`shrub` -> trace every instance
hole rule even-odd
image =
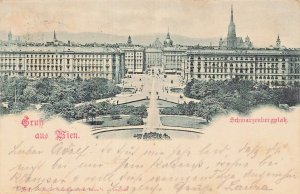
[[[115,120],[120,119],[121,119],[121,116],[118,114],[113,114],[115,115],[111,115],[111,119]]]
[[[142,118],[138,116],[134,115],[131,115],[127,121],[127,124],[136,126],[139,125],[143,125],[144,123]]]
[[[180,115],[182,114],[179,108],[178,109],[178,105],[177,107],[166,107],[160,110],[160,114],[165,115]]]
[[[103,121],[89,121],[85,123],[88,123],[86,124],[93,125],[101,125],[105,122]]]
[[[8,114],[9,112],[9,110],[4,106],[0,104],[0,115],[4,114]]]

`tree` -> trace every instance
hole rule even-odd
[[[75,119],[76,114],[74,104],[72,104],[67,101],[66,100],[64,104],[62,104],[63,106],[61,109],[60,115],[61,114],[65,119],[69,120],[71,120]]]
[[[274,94],[272,90],[255,90],[257,91],[253,91],[251,94],[253,98],[253,102],[252,103],[253,105],[266,104],[273,104],[275,103]]]
[[[183,104],[178,104],[177,106],[180,112],[185,115],[192,115],[194,114],[196,105],[194,101],[193,103],[192,101],[188,103],[184,102]]]
[[[10,101],[8,105],[8,109],[10,113],[18,113],[24,110],[28,107],[29,107],[29,104],[27,103],[23,103],[25,102],[18,101],[15,103],[14,101]]]
[[[87,118],[86,119],[86,120],[91,119],[93,121],[97,115],[98,110],[95,104],[89,103],[90,104],[82,105],[83,107],[82,106],[83,117]]]
[[[94,107],[92,107],[88,112],[88,116],[90,117],[93,122],[95,118],[96,118],[97,114],[97,109]]]
[[[189,82],[188,82],[184,89],[184,95],[188,97],[191,97],[191,88],[193,85],[195,81],[195,79],[193,79]]]
[[[113,105],[107,102],[102,102],[97,104],[98,114],[101,115],[106,115],[110,113],[110,109],[111,110]]]
[[[175,107],[166,107],[160,110],[160,114],[167,115],[182,115],[182,113],[178,107],[178,105]]]
[[[78,91],[78,95],[79,95],[82,102],[90,101],[91,99],[91,93],[93,90],[93,88],[91,84],[86,80],[84,80],[81,84]]]
[[[38,103],[37,100],[37,92],[36,88],[31,85],[27,85],[27,86],[24,90],[23,92],[26,102],[31,103]]]
[[[283,88],[279,88],[275,89],[274,94],[274,95],[277,100],[277,104],[288,104],[289,106],[293,106],[300,103],[300,87],[287,87]]]
[[[136,126],[139,125],[143,125],[144,123],[143,124],[143,119],[140,117],[135,115],[131,115],[127,121],[127,124]]]
[[[114,120],[122,118],[120,116],[120,111],[119,110],[115,105],[114,108],[112,108],[111,112],[110,110],[111,118]]]
[[[135,115],[143,117],[146,117],[147,115],[147,107],[144,105],[142,105],[138,107],[133,107],[133,106],[129,108],[130,110],[130,108],[134,110],[132,110],[128,113],[130,114],[131,112],[134,116]],[[128,106],[126,107],[128,108]]]
[[[37,100],[42,103],[47,103],[51,94],[53,90],[53,80],[48,78],[43,78],[34,82],[34,87],[36,88],[37,94]]]
[[[223,104],[217,100],[213,98],[206,98],[198,103],[196,108],[195,115],[203,118],[206,119],[207,122],[210,122],[214,116],[221,113],[225,113],[225,111],[223,108]]]
[[[0,104],[0,115],[8,114],[9,112],[9,110],[4,106]]]

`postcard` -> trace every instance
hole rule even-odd
[[[52,194],[66,193],[71,194],[234,194],[300,194],[300,1],[296,0],[158,0],[46,0],[42,1],[28,0],[0,0],[0,194],[17,194],[21,193]]]

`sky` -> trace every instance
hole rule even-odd
[[[28,33],[56,31],[77,32],[100,32],[118,35],[140,35],[158,33],[165,33],[169,30],[171,34],[176,34],[196,38],[218,38],[226,36],[230,17],[230,7],[233,5],[237,36],[245,37],[248,35],[256,46],[266,46],[273,45],[279,33],[283,45],[290,47],[300,47],[300,0],[45,0],[41,1],[37,0],[0,0],[0,31],[8,32],[10,28],[14,35],[22,35]]]

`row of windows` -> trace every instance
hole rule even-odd
[[[126,58],[125,63],[135,62],[134,61],[138,63],[142,63],[143,61],[144,60],[140,60],[136,59],[138,60],[127,59]]]
[[[52,73],[47,73],[43,72],[45,73],[26,73],[26,76],[33,77],[39,77],[43,76],[50,77],[57,77],[64,76],[71,77],[71,76],[75,77],[79,76],[80,77],[103,77],[110,78],[108,77],[112,74],[106,73],[77,73],[75,74],[65,73],[66,74],[60,73],[55,72],[57,73],[50,72]],[[4,72],[0,72],[0,75],[10,75],[8,76],[16,75],[16,73],[8,72],[9,73]]]
[[[105,65],[107,67],[111,66],[111,64],[94,64],[88,63],[86,64],[73,64],[74,67],[79,66],[92,66],[103,67]],[[18,65],[17,64],[6,64],[0,63],[0,67],[10,67],[8,68],[16,66]],[[37,64],[31,63],[33,64],[28,64],[24,66],[33,66],[31,65],[40,66],[45,66],[45,63],[44,65],[38,64]],[[62,64],[58,64],[48,63],[47,66],[59,65],[62,66]],[[20,64],[18,66],[20,66],[20,68],[24,65]],[[67,67],[71,65],[66,65]],[[112,66],[114,66],[113,64]]]
[[[226,78],[224,79],[229,78],[233,78],[238,77],[244,79],[253,79],[255,78],[257,80],[279,80],[277,79],[285,80],[287,79],[286,76],[258,76],[242,75],[220,75],[210,74],[212,75],[208,74],[196,74],[197,78]],[[193,75],[190,76],[193,77]]]
[[[226,69],[204,69],[204,72],[209,72],[224,73],[222,72],[227,73],[227,72],[234,73],[251,73],[255,72],[253,70],[245,69],[232,69],[229,71]],[[278,74],[278,71],[277,70],[273,71],[274,70],[269,71],[268,69],[268,71],[264,70],[265,71],[259,70],[261,71],[255,71],[257,73],[269,73]],[[202,69],[198,69],[198,72],[202,71],[200,70]],[[190,72],[194,72],[192,69]],[[284,73],[284,71],[281,72]]]
[[[15,61],[16,59],[15,58],[11,59],[5,58],[1,58],[0,61]],[[19,61],[22,61],[22,59],[19,59]]]
[[[126,56],[125,59],[126,59],[130,58],[128,59],[132,58],[130,59],[137,58],[142,59],[144,57],[140,56],[134,56],[136,57],[132,56]]]
[[[300,68],[300,64],[294,63],[290,63],[290,67],[293,68],[293,67],[298,68]]]
[[[296,73],[300,73],[300,70],[298,69],[290,69],[289,73],[291,74]]]
[[[100,61],[100,62],[104,61],[108,62],[111,60],[109,59],[73,59],[74,62],[78,61],[77,62],[83,61],[87,62],[88,61],[93,61],[91,62],[98,61],[96,62]]]
[[[209,61],[230,60],[247,61],[255,61],[253,60],[260,61],[279,61],[287,61],[285,60],[289,59],[289,61],[300,61],[300,57],[291,57],[287,58],[269,57],[255,57],[257,58],[251,57],[221,57],[217,58],[213,57],[196,57],[192,56],[188,58],[190,59],[188,60],[202,60]]]
[[[46,59],[48,60],[44,59],[43,60],[41,59],[27,59],[26,62],[28,64],[61,64],[63,63],[62,59],[55,59],[57,60],[53,59],[52,60],[50,59]],[[76,62],[76,60],[73,60],[75,64],[79,63],[86,63],[90,62],[90,60],[79,60],[78,58],[77,63]],[[66,61],[67,65],[68,63],[69,65],[70,61],[68,58]],[[15,63],[13,60],[13,62],[9,61],[8,64]],[[106,63],[110,62],[107,58]],[[0,63],[3,64],[2,59]],[[6,60],[5,59],[5,64],[7,64]],[[99,62],[97,59],[96,62]],[[101,59],[100,62],[103,62]],[[93,62],[95,61],[93,60],[91,61]]]
[[[142,68],[143,66],[143,64],[130,64],[126,66],[128,67],[127,68],[139,67]]]
[[[264,66],[269,65],[273,66],[271,67],[276,66],[278,66],[278,63],[256,63],[256,66],[260,65],[258,66],[262,67],[264,64]],[[228,65],[226,64],[231,64],[233,63],[215,62],[217,63],[213,62],[206,62],[203,64],[207,65],[207,64],[211,65],[209,64],[216,65],[221,64],[221,65],[223,64]],[[232,64],[241,65],[251,65],[251,66],[255,63],[234,63]],[[191,64],[196,64],[201,65],[201,62],[195,63],[192,62],[189,64],[193,65]],[[281,63],[284,64],[286,63]]]
[[[244,61],[242,60],[249,61],[247,60],[251,61],[255,59],[252,57],[222,57],[218,58],[212,57],[198,57],[195,59],[199,60],[203,60],[208,61],[206,60],[213,61],[218,60],[216,61],[223,60],[240,60]],[[194,60],[194,57],[190,57],[190,60]]]
[[[126,52],[125,55],[128,56],[132,56],[136,55],[139,56],[143,56],[143,52],[134,52],[136,53],[132,52]]]
[[[28,69],[26,70],[58,70],[62,71],[62,66],[50,66],[52,67],[46,66],[48,67],[42,66],[44,67],[38,66],[40,67],[35,66],[31,66],[26,68]],[[98,71],[98,70],[100,71],[105,70],[107,71],[111,68],[107,67],[106,68],[98,67],[88,67],[86,66],[84,67],[80,66],[82,67],[77,67],[77,68],[75,67],[70,69],[78,69],[77,70],[79,71],[80,70],[84,71],[83,70],[87,71],[88,70],[94,70]],[[64,68],[68,70],[71,68],[69,68],[67,65],[67,68]]]
[[[180,56],[164,56],[165,59],[172,59],[170,60],[174,59],[178,59],[179,60],[183,58]]]
[[[238,71],[242,73],[243,72],[248,72],[249,69],[250,73],[253,73],[254,68],[247,69],[249,68],[232,68],[228,69],[220,68],[205,67],[203,68],[205,72],[224,72],[222,71],[227,72],[229,69],[230,71],[231,72],[238,72]],[[260,73],[278,73],[278,69],[255,69],[255,72]],[[190,68],[190,72],[195,72],[193,71],[197,68]],[[199,67],[197,69],[199,73],[201,71],[201,67]],[[299,70],[294,70],[296,71],[289,71],[292,72],[299,73]],[[283,73],[286,71],[284,70],[280,71]]]
[[[192,56],[189,57],[189,59],[194,60],[194,59],[199,60],[211,60],[209,61],[216,60],[248,60],[250,61],[255,60],[272,61],[281,61],[279,60],[285,61],[286,59],[286,58],[278,57],[256,57],[252,56],[248,57],[241,56],[237,56],[219,57],[203,57],[199,56],[197,57],[192,55]],[[299,61],[300,59],[299,57],[288,57],[287,59],[290,59],[292,61]]]
[[[51,58],[61,58],[65,57],[67,58],[71,57],[78,58],[110,58],[113,56],[109,55],[105,55],[101,54],[102,55],[88,54],[73,54],[75,55],[68,54],[64,55],[58,54],[45,54],[41,55],[33,54],[26,54],[28,55],[22,54],[0,54],[0,58],[4,57],[24,57],[26,56],[28,58],[46,58],[44,57]]]
[[[205,67],[211,67],[224,68],[222,67],[227,68],[229,64],[230,63],[224,63],[224,65],[223,67],[223,63],[215,63],[217,64],[211,63],[213,64],[209,63],[205,63],[204,66]],[[241,67],[241,68],[245,67],[246,68],[250,67],[254,68],[254,64],[230,64],[229,68],[237,67]],[[270,65],[269,66],[260,64],[261,65],[255,65],[255,68],[273,68],[278,69],[278,64],[274,64]],[[285,64],[282,64],[281,67],[283,69],[285,69]],[[191,69],[192,67],[193,69],[194,65],[192,62],[190,65]],[[202,65],[201,64],[197,64],[198,67]]]
[[[59,71],[58,70],[62,71],[63,69],[63,67],[61,66],[36,66],[30,65],[32,66],[28,66],[27,65],[26,70],[38,71],[53,70]],[[104,70],[109,71],[109,69],[112,69],[108,66],[107,65],[104,69],[101,65],[100,67],[96,66],[97,67],[93,66],[74,66],[74,67],[70,69],[72,69],[83,70],[81,71],[86,70],[84,71],[91,70],[101,71]],[[22,66],[18,66],[20,67],[18,68],[15,66],[0,66],[0,70],[22,70]],[[70,66],[66,66],[65,70],[66,69],[69,70],[70,68]]]
[[[152,56],[150,57],[146,57],[146,60],[157,59],[158,60],[162,60],[162,57],[156,56]]]

